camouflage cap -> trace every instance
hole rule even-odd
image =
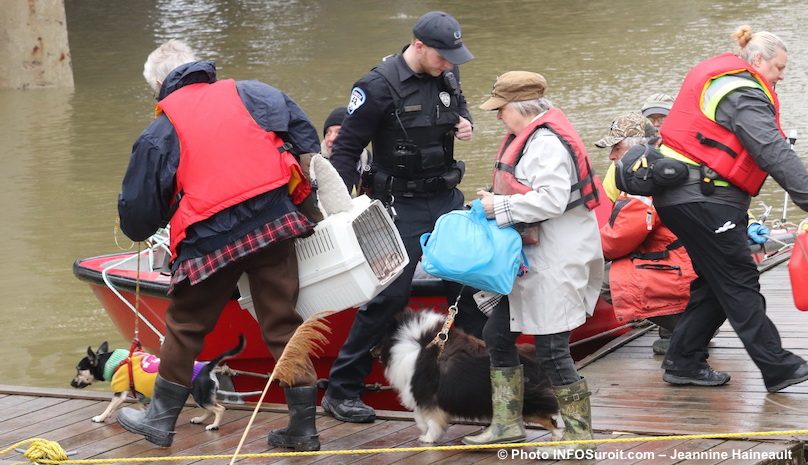
[[[611,147],[628,137],[643,137],[645,134],[645,128],[646,120],[644,116],[638,113],[628,113],[618,117],[612,122],[607,135],[595,143],[595,146],[602,148]]]

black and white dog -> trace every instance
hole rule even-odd
[[[422,434],[419,438],[424,443],[435,443],[445,432],[452,417],[490,422],[492,415],[490,361],[484,342],[453,327],[450,331],[443,351],[436,345],[430,343],[442,328],[446,315],[430,311],[405,311],[399,318],[398,326],[373,352],[384,364],[386,377],[397,392],[402,405],[414,412],[415,420]],[[548,378],[541,372],[535,357],[535,348],[531,345],[518,345],[520,361],[524,367],[525,386],[523,415],[526,422],[538,424],[551,431],[554,441],[561,438],[564,428],[557,401]]]
[[[109,351],[108,344],[105,340],[95,352],[88,346],[86,356],[81,359],[76,368],[77,372],[70,384],[76,388],[83,388],[90,385],[95,381],[109,381],[114,394],[109,405],[103,413],[92,418],[93,422],[101,423],[125,401],[130,391],[130,387],[134,386],[138,399],[142,403],[152,395],[159,367],[160,359],[146,352],[136,352],[129,358],[129,350],[123,349]],[[191,394],[197,405],[205,410],[202,416],[192,418],[191,423],[200,424],[213,413],[215,421],[205,427],[208,431],[218,429],[225,409],[217,400],[216,396],[219,386],[218,380],[214,372],[217,366],[226,359],[239,353],[244,348],[245,340],[241,334],[237,346],[219,355],[207,363],[195,362],[191,390]],[[130,368],[121,362],[128,358],[133,365],[131,372],[134,378],[134,383],[130,382]]]

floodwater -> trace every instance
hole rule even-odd
[[[416,1],[247,0],[113,1],[65,0],[76,90],[0,91],[0,140],[3,152],[0,174],[0,240],[4,260],[0,272],[0,372],[3,384],[66,387],[85,348],[108,339],[113,347],[126,347],[132,335],[119,335],[88,287],[72,275],[71,266],[75,258],[113,252],[130,244],[122,237],[115,238],[116,198],[133,140],[151,119],[154,101],[140,73],[147,53],[168,38],[186,38],[202,57],[216,61],[222,77],[263,80],[287,92],[309,115],[318,128],[333,107],[346,104],[352,83],[385,55],[396,52],[409,41],[412,24],[427,10],[442,9],[453,14],[462,22],[464,41],[477,58],[461,68],[462,83],[476,122],[474,141],[456,143],[457,158],[466,160],[469,174],[461,186],[468,197],[489,182],[491,162],[503,131],[494,114],[477,110],[498,74],[515,68],[539,72],[549,80],[548,97],[567,113],[589,147],[597,171],[604,172],[608,153],[592,146],[618,114],[638,109],[646,96],[659,92],[674,94],[685,72],[697,61],[717,53],[735,49],[729,35],[741,23],[778,33],[791,48],[786,80],[779,84],[783,127],[808,137],[808,33],[802,25],[808,23],[808,1],[776,1],[556,0],[529,2],[500,0]],[[782,190],[769,180],[760,199],[775,206],[778,218],[783,204]],[[787,214],[795,222],[806,216],[793,205]],[[797,142],[797,152],[808,153],[808,142]]]

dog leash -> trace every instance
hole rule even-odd
[[[142,350],[142,345],[139,336],[139,327],[140,315],[139,311],[140,295],[140,287],[141,281],[140,276],[141,266],[141,262],[140,258],[142,242],[138,242],[136,275],[135,296],[134,310],[135,312],[134,333],[128,356],[118,364],[118,369],[127,364],[128,372],[130,391],[133,397],[137,399],[137,392],[135,386],[135,381],[133,369],[132,358],[135,352]]]
[[[455,318],[458,312],[458,306],[464,286],[462,286],[460,291],[457,296],[455,303],[448,308],[448,315],[441,329],[434,338],[427,346],[427,348],[437,344],[439,350],[439,354],[443,352],[445,344],[448,340],[448,334],[455,321]]]

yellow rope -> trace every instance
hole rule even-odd
[[[134,333],[134,340],[139,342],[139,324],[141,317],[139,310],[141,295],[141,250],[142,242],[137,242],[137,253],[136,258],[137,262],[136,275],[135,300],[134,308],[135,310]],[[133,382],[131,386],[134,386]]]
[[[113,236],[115,245],[121,250],[124,251],[132,250],[134,246],[134,241],[127,247],[123,247],[120,243],[118,238],[120,229],[120,219],[116,218],[115,224],[113,228]]]
[[[252,425],[256,417],[262,403],[275,376],[275,368],[270,375],[249,420],[247,425],[234,452],[231,457],[229,465],[233,465],[237,458],[239,457],[239,453],[244,443]]]
[[[704,439],[750,438],[754,437],[807,435],[808,430],[786,430],[784,431],[774,431],[658,436],[653,437],[637,436],[613,439],[601,439],[570,441],[552,441],[498,444],[476,445],[458,445],[346,450],[327,450],[303,452],[276,452],[241,454],[236,457],[240,459],[282,457],[293,457],[323,455],[342,455],[396,453],[432,451],[466,451],[486,449],[508,449],[526,447],[540,447],[575,444],[605,444]],[[98,464],[140,462],[181,461],[213,459],[232,459],[232,454],[156,457],[111,458],[99,459],[82,459],[70,460],[58,443],[39,438],[33,438],[14,444],[0,451],[0,456],[14,448],[29,442],[36,444],[36,452],[33,444],[25,454],[27,458],[40,464],[56,465],[63,464]],[[48,451],[43,455],[37,455],[35,459],[28,455],[42,451]]]
[[[238,444],[230,460],[229,465],[233,465],[239,454],[269,388],[276,376],[281,380],[291,384],[292,380],[285,380],[285,373],[295,365],[295,360],[301,353],[306,354],[306,360],[310,367],[309,353],[319,348],[318,341],[322,342],[326,340],[322,331],[330,331],[321,320],[336,312],[330,311],[322,311],[310,317],[296,329],[284,348],[266,383],[264,388]]]
[[[29,448],[25,451],[23,455],[32,462],[39,462],[43,460],[52,461],[51,463],[62,463],[68,459],[67,453],[58,442],[40,438],[31,438],[12,445],[0,451],[0,456],[20,446],[30,443]],[[26,463],[24,462],[16,462],[19,463]]]

